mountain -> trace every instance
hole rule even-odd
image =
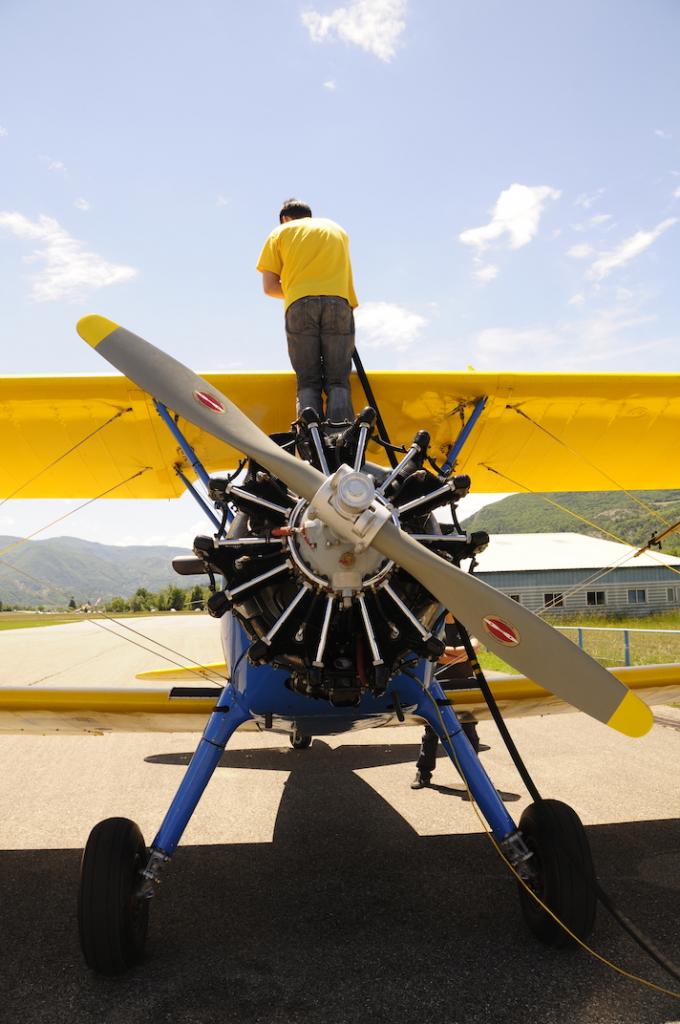
[[[513,495],[483,508],[460,524],[466,530],[485,530],[491,534],[498,533],[575,532],[595,537],[619,540],[637,547],[646,543],[653,534],[657,534],[680,520],[680,490],[666,491],[634,491],[630,496],[623,492],[564,492],[542,495],[536,494],[523,494]],[[662,550],[667,554],[680,555],[680,533],[676,532],[663,541]],[[549,502],[556,502],[568,512],[558,508]],[[464,502],[460,510],[464,515]]]
[[[25,607],[66,605],[72,596],[78,605],[87,601],[93,602],[98,598],[107,599],[116,595],[131,596],[139,586],[156,591],[181,580],[172,569],[171,560],[176,554],[188,553],[188,549],[162,546],[118,546],[101,544],[69,537],[24,542],[0,556],[0,599],[4,605],[18,605]],[[0,551],[7,549],[20,538],[0,535]]]

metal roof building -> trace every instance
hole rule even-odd
[[[488,548],[478,556],[477,577],[511,596],[533,612],[547,607],[557,612],[615,612],[633,614],[680,608],[680,559],[654,551],[635,556],[635,548],[607,540],[601,540],[574,533],[492,534]]]

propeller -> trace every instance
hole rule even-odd
[[[643,736],[652,726],[652,714],[646,703],[559,632],[507,596],[446,561],[413,539],[384,516],[364,533],[379,552],[405,569],[492,651],[514,667],[578,709],[628,736]],[[347,528],[347,523],[319,493],[329,494],[329,480],[314,467],[284,451],[239,410],[225,395],[178,361],[122,327],[101,316],[86,316],[77,323],[78,334],[119,371],[188,421],[253,458],[308,502],[313,502],[317,514],[333,528]]]

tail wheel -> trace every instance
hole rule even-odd
[[[88,966],[97,972],[109,975],[119,974],[132,966],[142,958],[148,927],[149,901],[136,895],[139,882],[139,874],[146,864],[148,854],[140,829],[134,822],[124,818],[109,818],[96,825],[90,835],[82,857],[78,910],[80,944]]]
[[[308,735],[305,735],[296,730],[290,734],[290,742],[293,749],[300,750],[308,749],[312,742],[312,737]]]
[[[521,816],[519,828],[528,846],[534,855],[529,863],[533,866],[535,874],[530,886],[542,902],[581,940],[587,939],[594,925],[596,908],[595,872],[586,832],[577,814],[571,807],[560,801],[548,799],[529,805]],[[547,914],[523,887],[519,885],[519,897],[524,918],[530,930],[544,944],[558,948],[571,944],[573,940],[551,916]]]

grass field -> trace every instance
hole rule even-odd
[[[113,614],[97,613],[85,615],[75,613],[54,612],[56,613],[45,612],[41,613],[35,612],[19,611],[15,612],[0,612],[0,631],[27,628],[34,628],[65,624],[103,618],[127,619],[148,616],[149,612],[141,612],[137,613],[129,612]],[[189,610],[171,613],[179,615],[196,614]],[[154,614],[170,614],[168,611]]]
[[[571,616],[545,617],[551,624],[564,631],[565,635],[575,642],[577,638],[576,627],[583,627],[584,650],[606,667],[624,666],[624,642],[622,630],[629,629],[630,659],[633,665],[680,663],[680,610],[645,617],[611,618],[596,615],[576,617]],[[513,668],[491,653],[483,651],[479,659],[483,669],[515,673]],[[656,631],[665,631],[678,630],[677,634]],[[588,632],[589,627],[595,631]]]

